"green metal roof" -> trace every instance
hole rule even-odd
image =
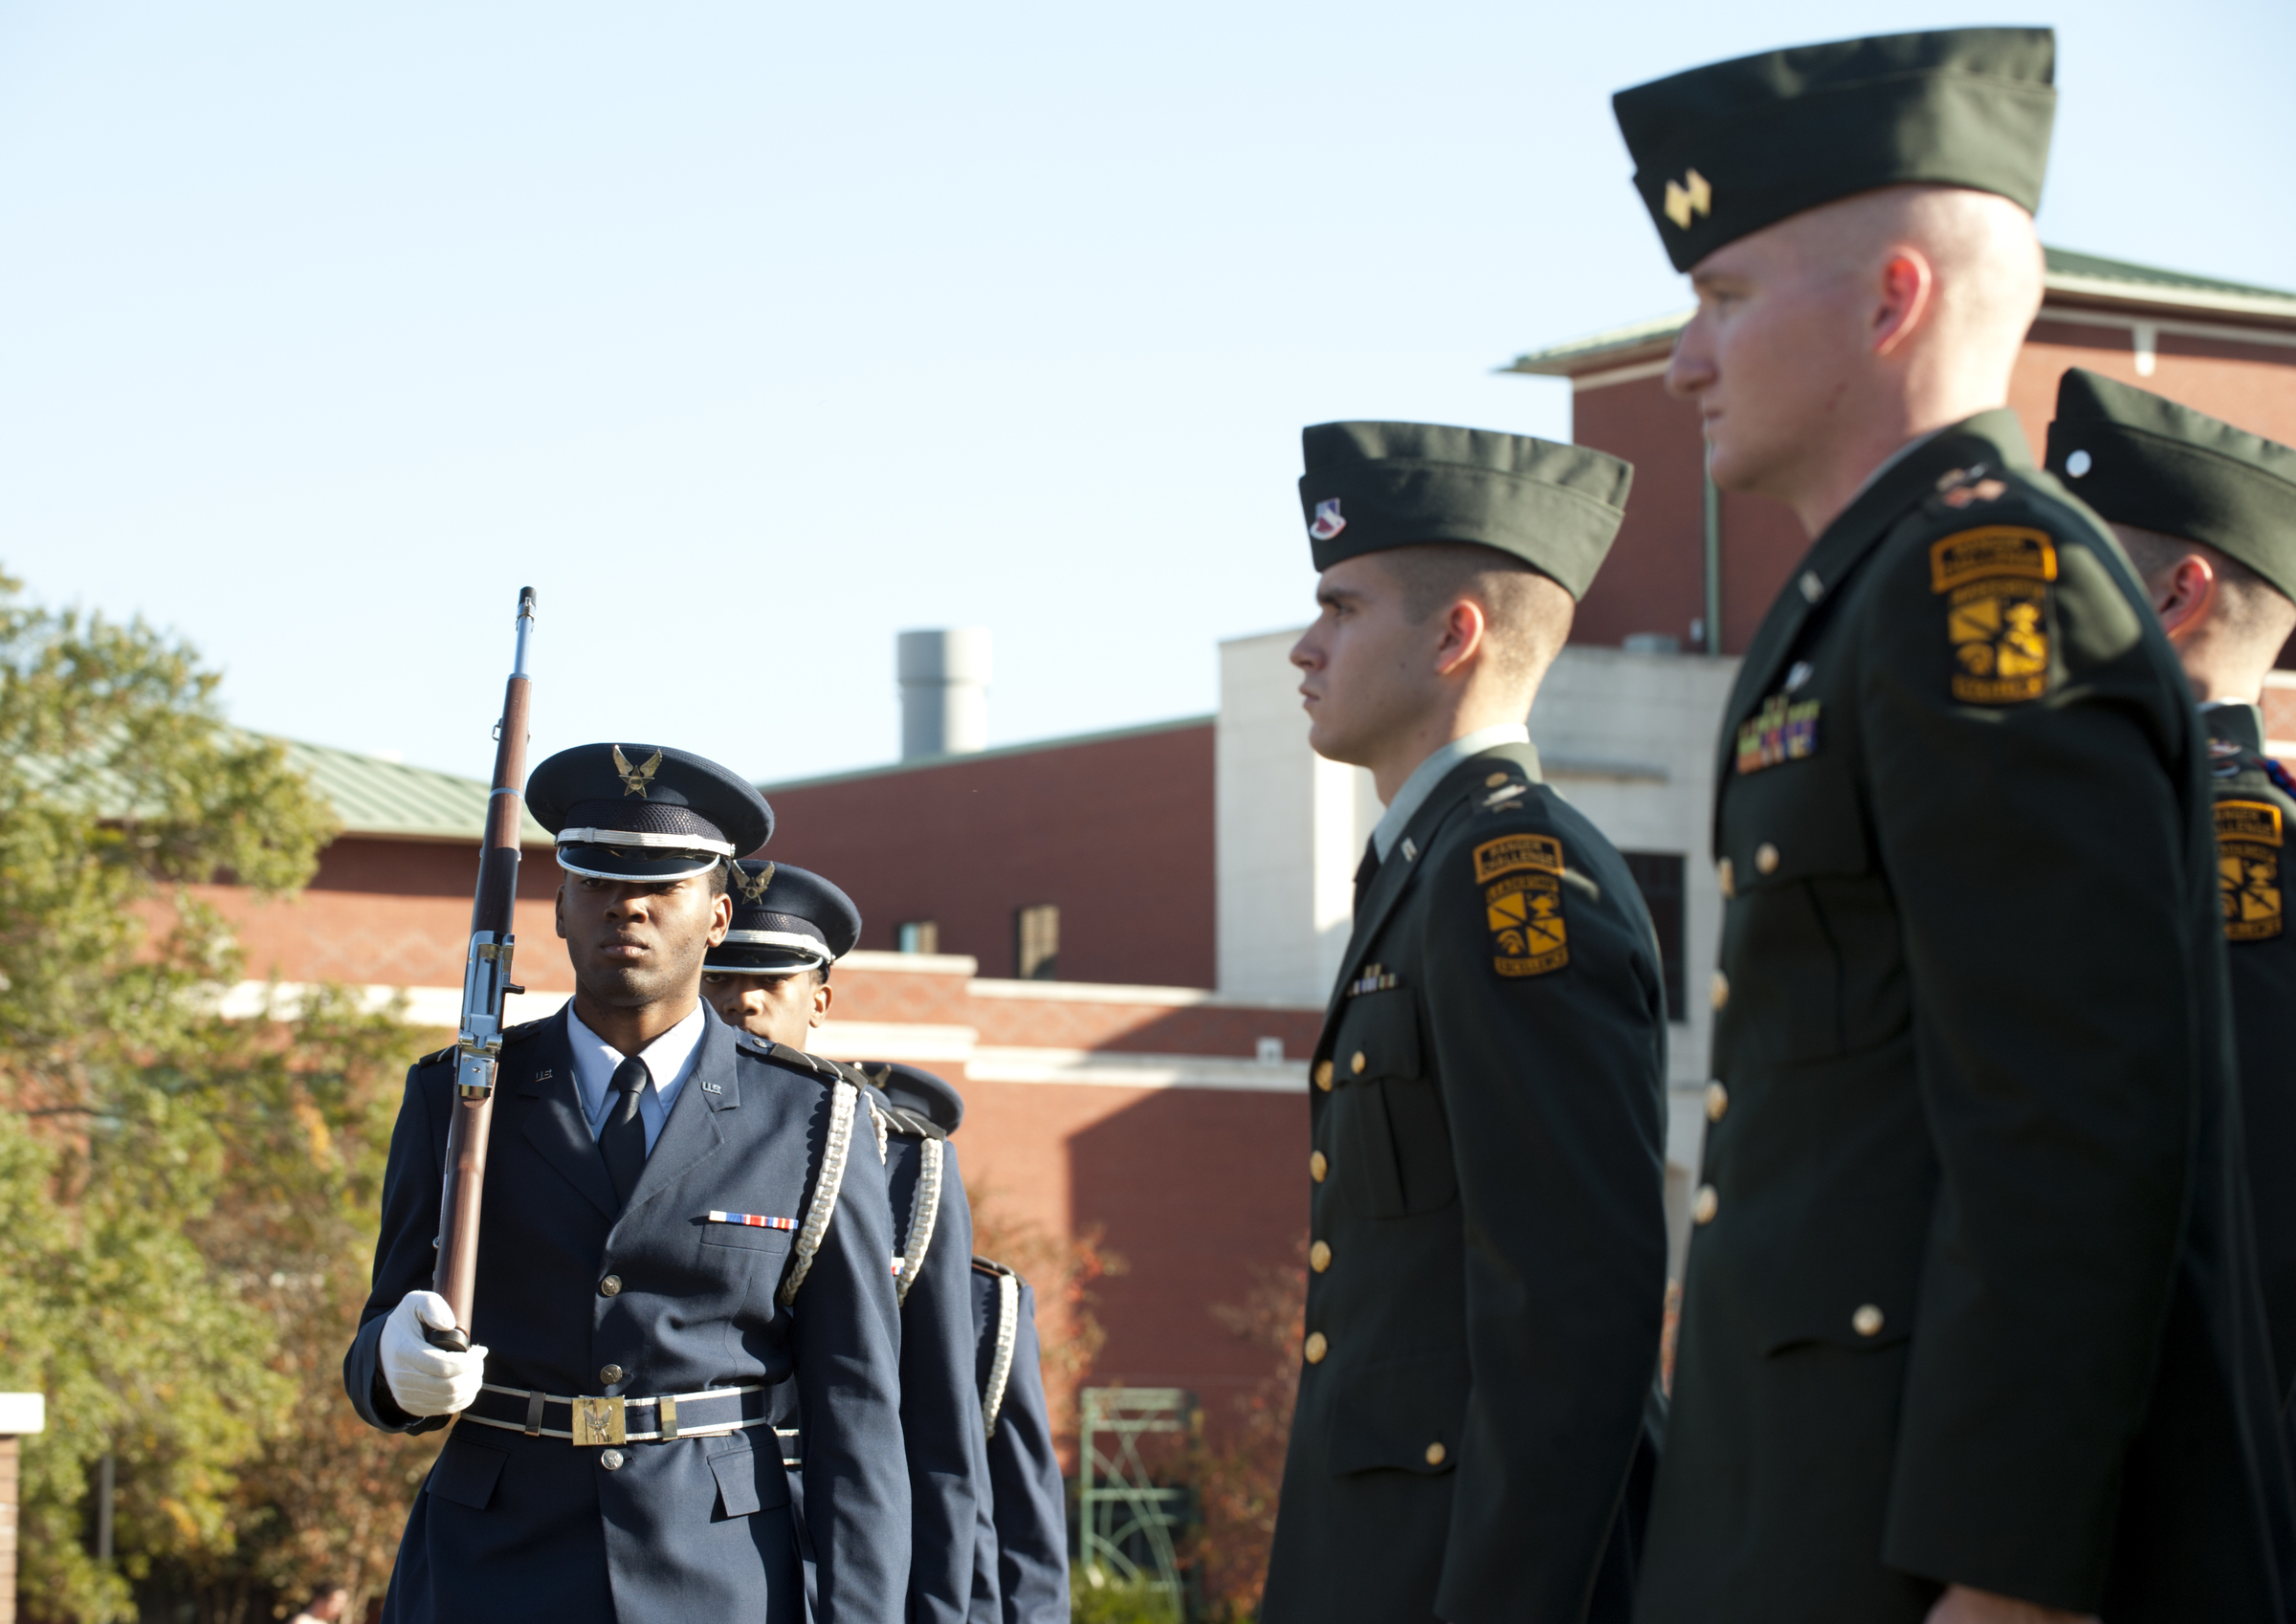
[[[277,737],[290,761],[332,803],[344,834],[438,841],[481,841],[491,788],[486,782],[427,769],[417,768],[353,752]],[[522,839],[526,845],[550,845],[553,838],[527,814],[523,820]]]
[[[2296,293],[2210,278],[2066,250],[2044,248],[2046,292],[2057,297],[2143,306],[2160,310],[2211,316],[2262,318],[2275,322],[2296,322]],[[1525,353],[1497,371],[1567,378],[1664,358],[1692,312],[1685,310]]]

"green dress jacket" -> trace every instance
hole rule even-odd
[[[1659,953],[1646,911],[1622,859],[1591,823],[1540,782],[1534,750],[1521,743],[1469,757],[1441,780],[1359,898],[1354,933],[1313,1060],[1307,1186],[1313,1233],[1303,1363],[1262,1624],[1574,1624],[1587,1615],[1633,1464],[1655,1364],[1665,1287],[1663,1166],[1666,1020]]]
[[[1637,1617],[1652,1624],[1914,1622],[1949,1580],[2125,1623],[2280,1619],[2293,1519],[2248,1219],[2203,735],[2181,672],[2110,534],[2031,461],[2014,415],[1999,410],[1942,431],[1885,469],[1814,544],[1745,656],[1722,730],[1714,841],[1726,906],[1704,1179],[1696,1197],[1667,1453],[1658,1475]]]
[[[2277,1386],[2285,1406],[2296,1386],[2296,935],[2284,929],[2285,843],[2296,830],[2296,800],[2290,796],[2286,772],[2263,754],[2263,719],[2255,706],[2219,703],[2201,711],[2209,735],[2221,913],[2229,962],[2242,1110],[2265,1306],[2275,1356]]]

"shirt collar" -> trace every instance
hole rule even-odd
[[[1530,742],[1530,732],[1524,723],[1490,725],[1451,740],[1428,755],[1404,781],[1374,828],[1372,838],[1380,861],[1384,861],[1434,789],[1456,764],[1473,756],[1505,744]]]
[[[640,1051],[665,1110],[695,1064],[708,1012],[699,1001],[689,1015]],[[626,1057],[587,1027],[568,1001],[567,1031],[582,1105],[588,1119],[594,1124],[604,1110],[613,1073]]]

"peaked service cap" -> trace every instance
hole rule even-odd
[[[539,823],[557,837],[557,862],[569,872],[605,879],[664,882],[705,874],[719,862],[765,845],[773,829],[772,810],[751,783],[717,763],[674,747],[600,742],[561,751],[533,769],[526,790],[526,803]]]
[[[1362,554],[1420,544],[1475,543],[1515,556],[1578,598],[1591,582],[1618,532],[1633,475],[1632,465],[1601,451],[1490,430],[1409,423],[1354,422],[1313,426],[1302,431],[1305,472],[1298,485],[1317,570]]]
[[[1613,112],[1637,167],[1634,181],[1677,271],[1688,271],[1715,250],[1805,209],[1895,184],[1939,184],[1998,194],[2036,212],[2046,168],[2055,107],[2053,31],[2046,28],[1968,28],[1868,37],[1769,52],[1704,66],[1618,92]]]
[[[2056,418],[2048,428],[2046,466],[2103,518],[2213,547],[2257,572],[2280,592],[2296,599],[2296,449],[2258,436],[2149,391],[2075,367],[2061,377]]]
[[[883,1091],[894,1105],[923,1116],[947,1134],[953,1134],[960,1126],[964,1111],[963,1100],[955,1087],[938,1075],[908,1064],[869,1062],[862,1064],[863,1073]]]
[[[729,889],[734,906],[732,924],[725,940],[706,955],[705,970],[724,974],[781,976],[825,966],[853,950],[862,931],[862,915],[843,890],[818,874],[791,866],[750,860],[735,864]]]

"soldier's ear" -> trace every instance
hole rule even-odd
[[[554,893],[554,922],[557,936],[563,940],[567,936],[564,907],[565,893],[565,883],[563,877]]]
[[[712,921],[707,940],[710,946],[715,947],[722,942],[731,926],[733,904],[730,895],[720,890],[713,897],[712,911]]]

